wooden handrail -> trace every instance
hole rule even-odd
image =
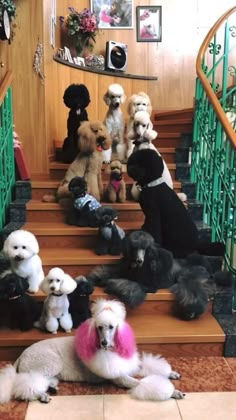
[[[233,148],[236,149],[236,134],[233,129],[228,120],[225,113],[222,108],[218,100],[217,96],[212,89],[210,84],[203,71],[201,67],[202,61],[210,42],[212,39],[215,33],[219,28],[222,23],[233,13],[236,12],[236,7],[233,7],[223,14],[216,22],[210,30],[206,36],[200,48],[197,56],[196,65],[196,70],[197,74],[212,105],[214,109],[218,119],[221,123],[225,130],[226,134],[230,141]]]
[[[7,90],[11,84],[11,83],[13,79],[13,75],[12,71],[8,71],[5,76],[1,84],[0,85],[0,105],[1,105],[3,101],[6,94]]]

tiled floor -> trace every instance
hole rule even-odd
[[[131,420],[145,419],[154,420],[208,420],[213,416],[214,420],[236,420],[236,358],[211,357],[189,358],[167,358],[174,370],[178,370],[182,375],[181,379],[175,382],[176,388],[186,393],[185,399],[181,401],[170,400],[165,402],[143,402],[132,400],[126,391],[109,384],[105,384],[101,386],[72,383],[61,383],[59,389],[58,396],[53,396],[50,404],[42,404],[37,402],[29,403],[14,401],[0,407],[0,420],[55,420],[67,419],[86,420],[122,420],[127,417]],[[1,368],[5,363],[0,363]]]

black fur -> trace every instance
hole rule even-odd
[[[33,326],[34,322],[39,318],[40,314],[40,309],[35,299],[26,293],[28,289],[28,283],[27,279],[19,277],[19,276],[13,273],[6,273],[0,280],[0,326],[4,326],[13,329],[19,329],[23,331],[30,330]]]
[[[93,292],[94,288],[92,282],[88,280],[83,276],[78,276],[75,280],[77,283],[77,287],[72,293],[68,295],[69,303],[70,301],[69,311],[71,314],[73,322],[73,328],[77,328],[82,322],[91,317],[90,306],[89,295]]]
[[[84,227],[88,226],[91,227],[98,227],[97,219],[95,215],[95,210],[90,210],[89,205],[90,201],[86,201],[88,202],[80,209],[73,208],[67,211],[66,223],[73,225]],[[68,189],[72,194],[74,201],[82,197],[85,197],[87,193],[87,183],[83,177],[75,176],[77,177],[72,178],[68,185]],[[92,199],[95,200],[95,198],[91,196]]]
[[[106,293],[117,296],[124,303],[131,307],[137,306],[144,301],[147,292],[153,293],[160,288],[166,288],[172,285],[172,275],[173,259],[172,254],[168,251],[159,247],[155,242],[152,236],[145,231],[135,231],[125,238],[123,242],[123,250],[122,248],[123,258],[115,265],[100,266],[90,273],[88,278],[93,281],[96,285],[104,287]]]
[[[134,179],[141,188],[141,192],[139,198],[140,205],[145,215],[145,221],[142,229],[150,233],[158,244],[162,247],[171,251],[176,258],[183,258],[194,251],[198,251],[206,255],[224,255],[224,244],[199,244],[198,232],[195,224],[186,208],[175,192],[164,182],[154,186],[147,186],[149,183],[161,178],[164,166],[162,158],[153,150],[149,149],[133,152],[127,161],[127,171],[129,176]]]
[[[110,207],[103,206],[97,209],[95,213],[95,217],[97,222],[97,226],[99,227],[98,232],[98,240],[97,245],[95,251],[97,255],[103,255],[107,254],[116,255],[120,255],[122,250],[122,241],[125,236],[124,231],[113,221],[117,219],[117,213],[115,209]]]
[[[67,136],[64,141],[62,149],[62,161],[65,163],[72,163],[75,158],[79,152],[78,147],[78,136],[77,131],[80,126],[81,122],[88,121],[88,115],[86,109],[90,102],[90,98],[88,90],[86,86],[82,84],[72,84],[65,90],[63,98],[65,105],[70,109],[67,121]]]

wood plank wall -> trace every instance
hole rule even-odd
[[[114,82],[120,83],[124,87],[127,97],[139,90],[145,90],[151,98],[154,109],[164,110],[185,108],[192,106],[195,80],[195,61],[197,52],[201,43],[209,29],[221,14],[235,4],[234,0],[211,0],[207,2],[203,0],[161,0],[157,2],[153,0],[134,0],[134,28],[129,30],[104,29],[97,38],[94,53],[104,53],[105,45],[107,40],[113,40],[123,42],[128,45],[128,73],[141,74],[158,77],[158,81],[144,81],[116,78],[109,76],[100,76],[66,67],[55,62],[52,58],[56,51],[50,46],[49,29],[49,18],[52,6],[52,0],[16,0],[17,10],[17,27],[15,31],[15,38],[10,46],[6,46],[6,41],[0,43],[0,62],[4,61],[5,67],[0,69],[0,80],[8,68],[12,69],[14,74],[13,91],[13,100],[14,122],[22,141],[28,163],[32,174],[37,173],[43,174],[48,172],[48,158],[53,152],[53,139],[63,140],[66,134],[66,122],[68,110],[64,105],[62,99],[65,88],[71,83],[84,83],[88,86],[91,97],[91,103],[88,108],[89,119],[98,118],[103,119],[106,109],[102,97],[108,85]],[[136,43],[135,14],[136,5],[156,5],[162,5],[163,21],[163,39],[161,43]],[[44,52],[42,68],[46,77],[44,85],[33,70],[33,59],[38,40],[42,41],[44,48]],[[57,16],[67,14],[67,6],[73,6],[80,10],[90,5],[89,0],[57,0]],[[56,28],[56,47],[60,47],[59,24]],[[123,110],[126,114],[125,104]]]

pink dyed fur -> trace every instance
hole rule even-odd
[[[95,327],[91,325],[91,319],[88,319],[79,326],[76,332],[75,339],[75,348],[76,352],[80,359],[86,361],[92,358],[96,352],[99,347],[99,343],[98,338]]]
[[[99,348],[99,342],[95,327],[91,323],[91,318],[81,324],[78,328],[76,332],[75,339],[75,349],[78,356],[82,361],[87,361],[91,359]],[[134,352],[136,351],[136,347],[134,335],[132,330],[128,323],[124,322],[124,324],[117,330],[115,334],[114,341],[115,346],[114,351],[122,357],[127,359],[133,356]]]
[[[125,323],[121,326],[123,327],[118,328],[116,332],[114,341],[115,343],[115,352],[119,354],[122,358],[128,358],[132,357],[136,350],[136,346],[135,341],[134,334],[131,328],[128,323],[124,322]]]

